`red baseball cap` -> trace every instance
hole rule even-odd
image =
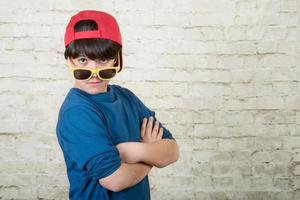
[[[91,10],[83,10],[85,11],[81,11],[72,17],[66,28],[65,36],[64,41],[66,47],[69,44],[73,41],[79,39],[96,38],[109,39],[121,45],[122,46],[121,34],[117,22],[114,17],[107,13],[99,11]],[[95,21],[98,27],[98,30],[84,31],[76,32],[74,31],[74,27],[78,22],[83,20],[91,20]]]

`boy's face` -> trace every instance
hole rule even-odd
[[[91,78],[88,80],[80,80],[76,79],[75,78],[74,87],[82,90],[90,94],[96,94],[107,91],[107,86],[109,82],[109,80],[102,80],[98,78],[96,74],[93,74]],[[101,59],[92,60],[87,57],[83,56],[82,56],[75,58],[71,58],[69,59],[74,68],[79,68],[96,69],[109,67],[113,67],[116,61],[115,59],[109,59],[99,60]]]

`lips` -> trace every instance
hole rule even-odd
[[[99,80],[95,81],[87,82],[87,84],[92,85],[96,85],[102,83],[104,81],[97,81]]]
[[[90,84],[93,85],[101,83],[102,82],[89,82],[86,84]]]

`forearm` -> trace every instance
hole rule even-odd
[[[141,154],[142,158],[141,157],[142,161],[150,165],[152,165],[161,168],[166,166],[177,161],[179,156],[179,153],[178,146],[175,140],[169,139],[163,139],[154,143],[143,143],[143,146]]]
[[[111,175],[107,177],[100,179],[99,182],[102,186],[112,191],[117,192],[127,188],[135,185],[145,178],[150,171],[152,167],[146,164],[140,163],[130,164],[126,163],[122,163],[118,169]]]
[[[149,164],[149,165],[159,167],[159,168],[164,167],[178,160],[178,146],[175,140],[169,139],[163,139],[154,143],[150,143],[128,142],[117,145],[117,147],[120,153],[120,156],[123,162],[131,163],[135,163],[142,162]]]

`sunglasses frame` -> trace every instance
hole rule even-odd
[[[112,80],[116,75],[119,71],[120,70],[120,66],[107,67],[103,67],[94,69],[89,68],[77,67],[73,65],[72,64],[70,60],[68,58],[68,64],[70,72],[73,75],[74,79],[79,80],[90,80],[93,76],[95,73],[99,79],[102,80],[106,81],[108,80]],[[91,72],[91,75],[86,79],[77,79],[74,74],[75,69],[76,70],[86,70]],[[115,75],[111,78],[104,78],[100,77],[99,73],[104,70],[112,70],[112,69],[116,71]]]

